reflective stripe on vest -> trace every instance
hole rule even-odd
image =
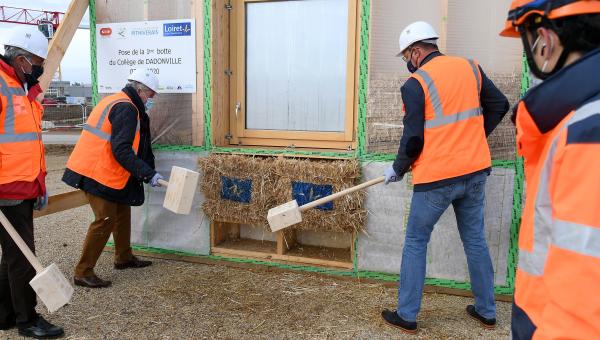
[[[458,122],[464,120],[482,115],[481,107],[474,108],[461,112],[452,113],[448,115],[444,115],[441,99],[433,80],[425,70],[418,69],[415,73],[421,76],[427,87],[431,103],[433,107],[435,118],[430,120],[425,120],[425,128],[434,128]],[[481,84],[477,67],[472,60],[468,60],[469,64],[470,64],[477,82],[477,88],[479,94],[481,90]]]
[[[533,248],[531,252],[523,249],[519,249],[519,260],[518,265],[519,269],[536,276],[542,276],[551,238],[552,209],[549,189],[550,175],[552,171],[552,160],[556,151],[559,135],[557,135],[553,140],[547,156],[545,159],[540,176],[538,190],[535,202]]]
[[[22,87],[9,87],[5,80],[0,75],[0,94],[5,97],[7,101],[4,122],[4,134],[0,134],[0,144],[19,142],[41,140],[41,135],[35,132],[15,133],[15,113],[14,109],[13,96],[27,96]]]
[[[595,257],[600,259],[600,228],[571,222],[559,220],[555,220],[553,227],[552,244],[557,247],[584,255]]]
[[[600,229],[567,221],[553,220],[552,213],[552,204],[549,191],[550,177],[554,155],[556,151],[560,134],[557,134],[552,143],[541,172],[538,192],[536,197],[534,219],[534,243],[532,252],[519,248],[519,269],[524,271],[531,275],[539,276],[543,274],[549,247],[551,243],[557,247],[583,254],[600,258]],[[599,112],[600,100],[588,104],[578,109],[562,129],[566,130],[570,125],[587,118]]]
[[[88,124],[87,123],[83,125],[83,130],[87,131],[93,134],[101,139],[106,141],[110,141],[111,134],[106,132],[102,131],[101,127],[102,127],[107,117],[109,110],[116,104],[121,102],[126,103],[129,102],[125,100],[120,99],[109,103],[102,112],[100,117],[95,127]],[[138,122],[138,127],[136,131],[139,131],[139,119]]]

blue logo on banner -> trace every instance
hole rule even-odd
[[[237,202],[246,203],[250,203],[252,190],[252,180],[250,179],[245,180],[234,178],[230,178],[225,176],[221,176],[222,187],[221,188],[221,198]]]
[[[192,30],[191,26],[191,22],[183,22],[179,23],[167,23],[163,24],[163,35],[166,36],[191,36],[191,32]]]
[[[299,206],[306,204],[313,201],[324,197],[332,194],[333,190],[332,185],[319,185],[310,183],[298,182],[292,182],[292,196],[297,202]],[[330,202],[317,206],[316,209],[325,210],[334,210],[333,202]]]

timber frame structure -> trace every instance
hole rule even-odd
[[[230,122],[236,118],[232,108],[233,99],[231,94],[237,91],[233,82],[228,81],[231,77],[231,65],[236,61],[230,60],[231,49],[239,48],[235,41],[230,41],[231,31],[236,25],[229,25],[232,3],[218,0],[193,0],[193,14],[197,20],[198,58],[197,68],[203,67],[204,72],[198,72],[198,89],[203,91],[195,96],[194,107],[199,108],[192,113],[194,128],[193,145],[158,145],[154,148],[165,152],[214,153],[334,159],[357,159],[366,164],[372,162],[389,162],[395,160],[395,154],[367,152],[366,130],[371,0],[350,0],[356,5],[356,60],[354,68],[354,87],[352,125],[354,129],[351,144],[346,141],[331,143],[325,149],[315,149],[311,143],[303,144],[299,140],[294,141],[297,148],[280,147],[281,143],[260,147],[232,146],[231,142],[242,144],[257,144],[250,140],[230,130]],[[289,247],[283,233],[278,234],[272,255],[221,247],[227,242],[227,234],[239,233],[239,226],[226,225],[217,221],[211,221],[211,255],[204,255],[147,247],[134,247],[139,254],[204,263],[218,262],[239,265],[247,265],[286,270],[294,270],[353,278],[397,282],[399,275],[361,270],[357,267],[357,255],[356,248],[360,235],[353,236],[349,261],[339,263],[328,263],[321,261],[310,261],[285,254]],[[520,220],[523,189],[523,165],[520,159],[507,160],[494,160],[493,167],[515,170],[507,276],[505,285],[495,287],[496,294],[509,295],[513,293],[517,254],[517,239]],[[98,101],[96,53],[96,0],[89,0],[93,93],[94,103]],[[444,290],[462,294],[471,288],[469,283],[443,279],[429,278],[425,282],[435,291]],[[522,73],[522,91],[527,90],[529,83],[525,62]],[[234,0],[233,6],[245,1]]]

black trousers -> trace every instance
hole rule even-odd
[[[532,322],[524,310],[522,309],[513,301],[512,310],[511,331],[513,340],[527,340],[532,339],[533,335],[536,330],[536,326]]]
[[[35,270],[28,261],[2,225],[0,229],[0,243],[2,251],[0,266],[0,324],[9,324],[16,320],[17,325],[22,326],[35,321],[37,317],[35,309],[37,302],[36,294],[29,284],[36,274]],[[33,200],[27,200],[15,206],[0,207],[1,210],[12,224],[27,245],[35,252],[33,226]]]

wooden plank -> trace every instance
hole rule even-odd
[[[308,264],[326,267],[353,269],[353,265],[351,262],[347,262],[328,260],[314,258],[284,255],[275,254],[271,257],[275,260],[280,260],[288,262],[293,262],[297,264],[299,263]]]
[[[245,121],[246,109],[245,105],[246,85],[246,51],[245,47],[246,41],[245,29],[246,23],[245,4],[243,0],[233,0],[233,11],[230,23],[230,48],[233,53],[230,60],[234,73],[232,77],[230,116],[231,125],[230,129],[235,137],[245,137]],[[240,103],[240,109],[236,112],[237,103]]]
[[[65,15],[62,20],[59,27],[49,45],[48,57],[46,59],[44,65],[44,73],[39,79],[42,90],[46,91],[55,73],[58,68],[73,37],[89,4],[88,0],[72,0]]]
[[[48,200],[48,205],[44,210],[40,211],[34,211],[33,218],[49,215],[54,213],[79,207],[85,205],[89,203],[83,191],[77,190],[78,191],[73,191],[56,195],[50,196]]]
[[[163,253],[159,253],[134,250],[135,255],[165,260],[178,261],[208,265],[219,265],[241,269],[245,270],[249,269],[256,270],[263,272],[274,272],[287,273],[291,272],[298,273],[297,270],[268,266],[252,263],[242,263],[223,260],[212,259],[202,256],[193,256]],[[369,279],[329,275],[325,273],[311,272],[303,272],[303,275],[332,278],[339,281],[357,281],[363,283],[380,284],[386,287],[397,287],[397,282],[384,281],[373,279]],[[442,294],[469,297],[473,297],[472,291],[427,285],[423,288],[426,293]],[[497,301],[510,302],[514,301],[512,295],[497,295],[495,297]],[[114,247],[105,247],[103,251],[114,252]],[[228,254],[223,254],[220,256],[225,256]]]
[[[297,241],[296,237],[296,233],[293,229],[291,230],[281,230],[277,232],[277,255],[283,255],[289,250],[296,246]]]
[[[357,0],[348,0],[348,38],[346,76],[345,125],[345,141],[352,142],[355,135],[354,131],[355,112],[355,96],[358,96],[356,70],[356,61],[360,59],[356,56],[360,46],[357,38],[359,26],[358,15],[359,12],[357,8],[358,7]]]
[[[228,223],[224,222],[212,221],[211,224],[211,247],[215,247],[227,240],[234,240],[240,238],[240,224]]]
[[[213,248],[225,241],[225,236],[224,229],[221,227],[223,223],[214,221],[212,221],[210,225],[211,248]]]
[[[204,133],[204,111],[203,106],[204,100],[203,96],[204,80],[204,44],[203,46],[204,25],[203,0],[193,0],[191,4],[192,8],[191,12],[192,16],[195,20],[196,33],[196,92],[192,97],[192,145],[197,146],[203,145]]]
[[[226,248],[218,247],[214,247],[211,252],[213,255],[227,257],[237,257],[246,259],[267,260],[283,261],[289,264],[304,264],[330,268],[336,268],[353,269],[353,264],[348,262],[336,261],[311,258],[294,256],[282,255],[265,252],[250,251],[244,250]]]
[[[253,259],[272,259],[275,254],[271,253],[254,251],[251,251],[235,249],[216,247],[214,247],[211,251],[212,254],[217,256],[232,257],[230,256],[239,257]]]
[[[318,140],[327,141],[352,141],[345,138],[345,132],[329,132],[307,131],[279,130],[269,130],[249,129],[245,129],[244,132],[243,137],[252,138],[263,138],[286,139]]]
[[[254,153],[252,152],[222,152],[218,150],[211,151],[212,153],[221,154],[231,154],[251,156],[266,157],[282,157],[298,159],[299,158],[331,159],[339,160],[340,157],[327,156],[306,154],[307,155],[300,155],[287,152],[278,147],[261,147],[261,150],[280,150],[280,152],[269,154]],[[327,152],[344,153],[339,150],[333,149],[325,149],[303,148],[302,151],[307,152]],[[243,149],[254,149],[249,146],[240,146],[236,148]],[[350,158],[354,156],[353,151],[346,152]]]
[[[284,139],[255,138],[254,138],[239,138],[239,145],[246,145],[267,146],[280,147],[316,148],[333,149],[337,151],[344,150],[348,150],[352,148],[353,143],[344,141],[330,141],[308,140]]]
[[[214,145],[219,146],[228,146],[230,142],[226,137],[230,130],[230,91],[231,77],[226,75],[225,71],[230,68],[230,42],[229,38],[230,26],[230,12],[225,7],[226,1],[213,1],[212,14],[212,32],[211,36],[212,40],[212,82],[211,86],[213,103],[211,120],[213,136],[212,137]],[[231,143],[237,143],[234,137]],[[236,71],[234,69],[234,77]]]
[[[440,50],[445,54],[447,50],[448,24],[448,0],[441,0],[441,15],[440,32],[440,36],[438,42],[438,46]]]

